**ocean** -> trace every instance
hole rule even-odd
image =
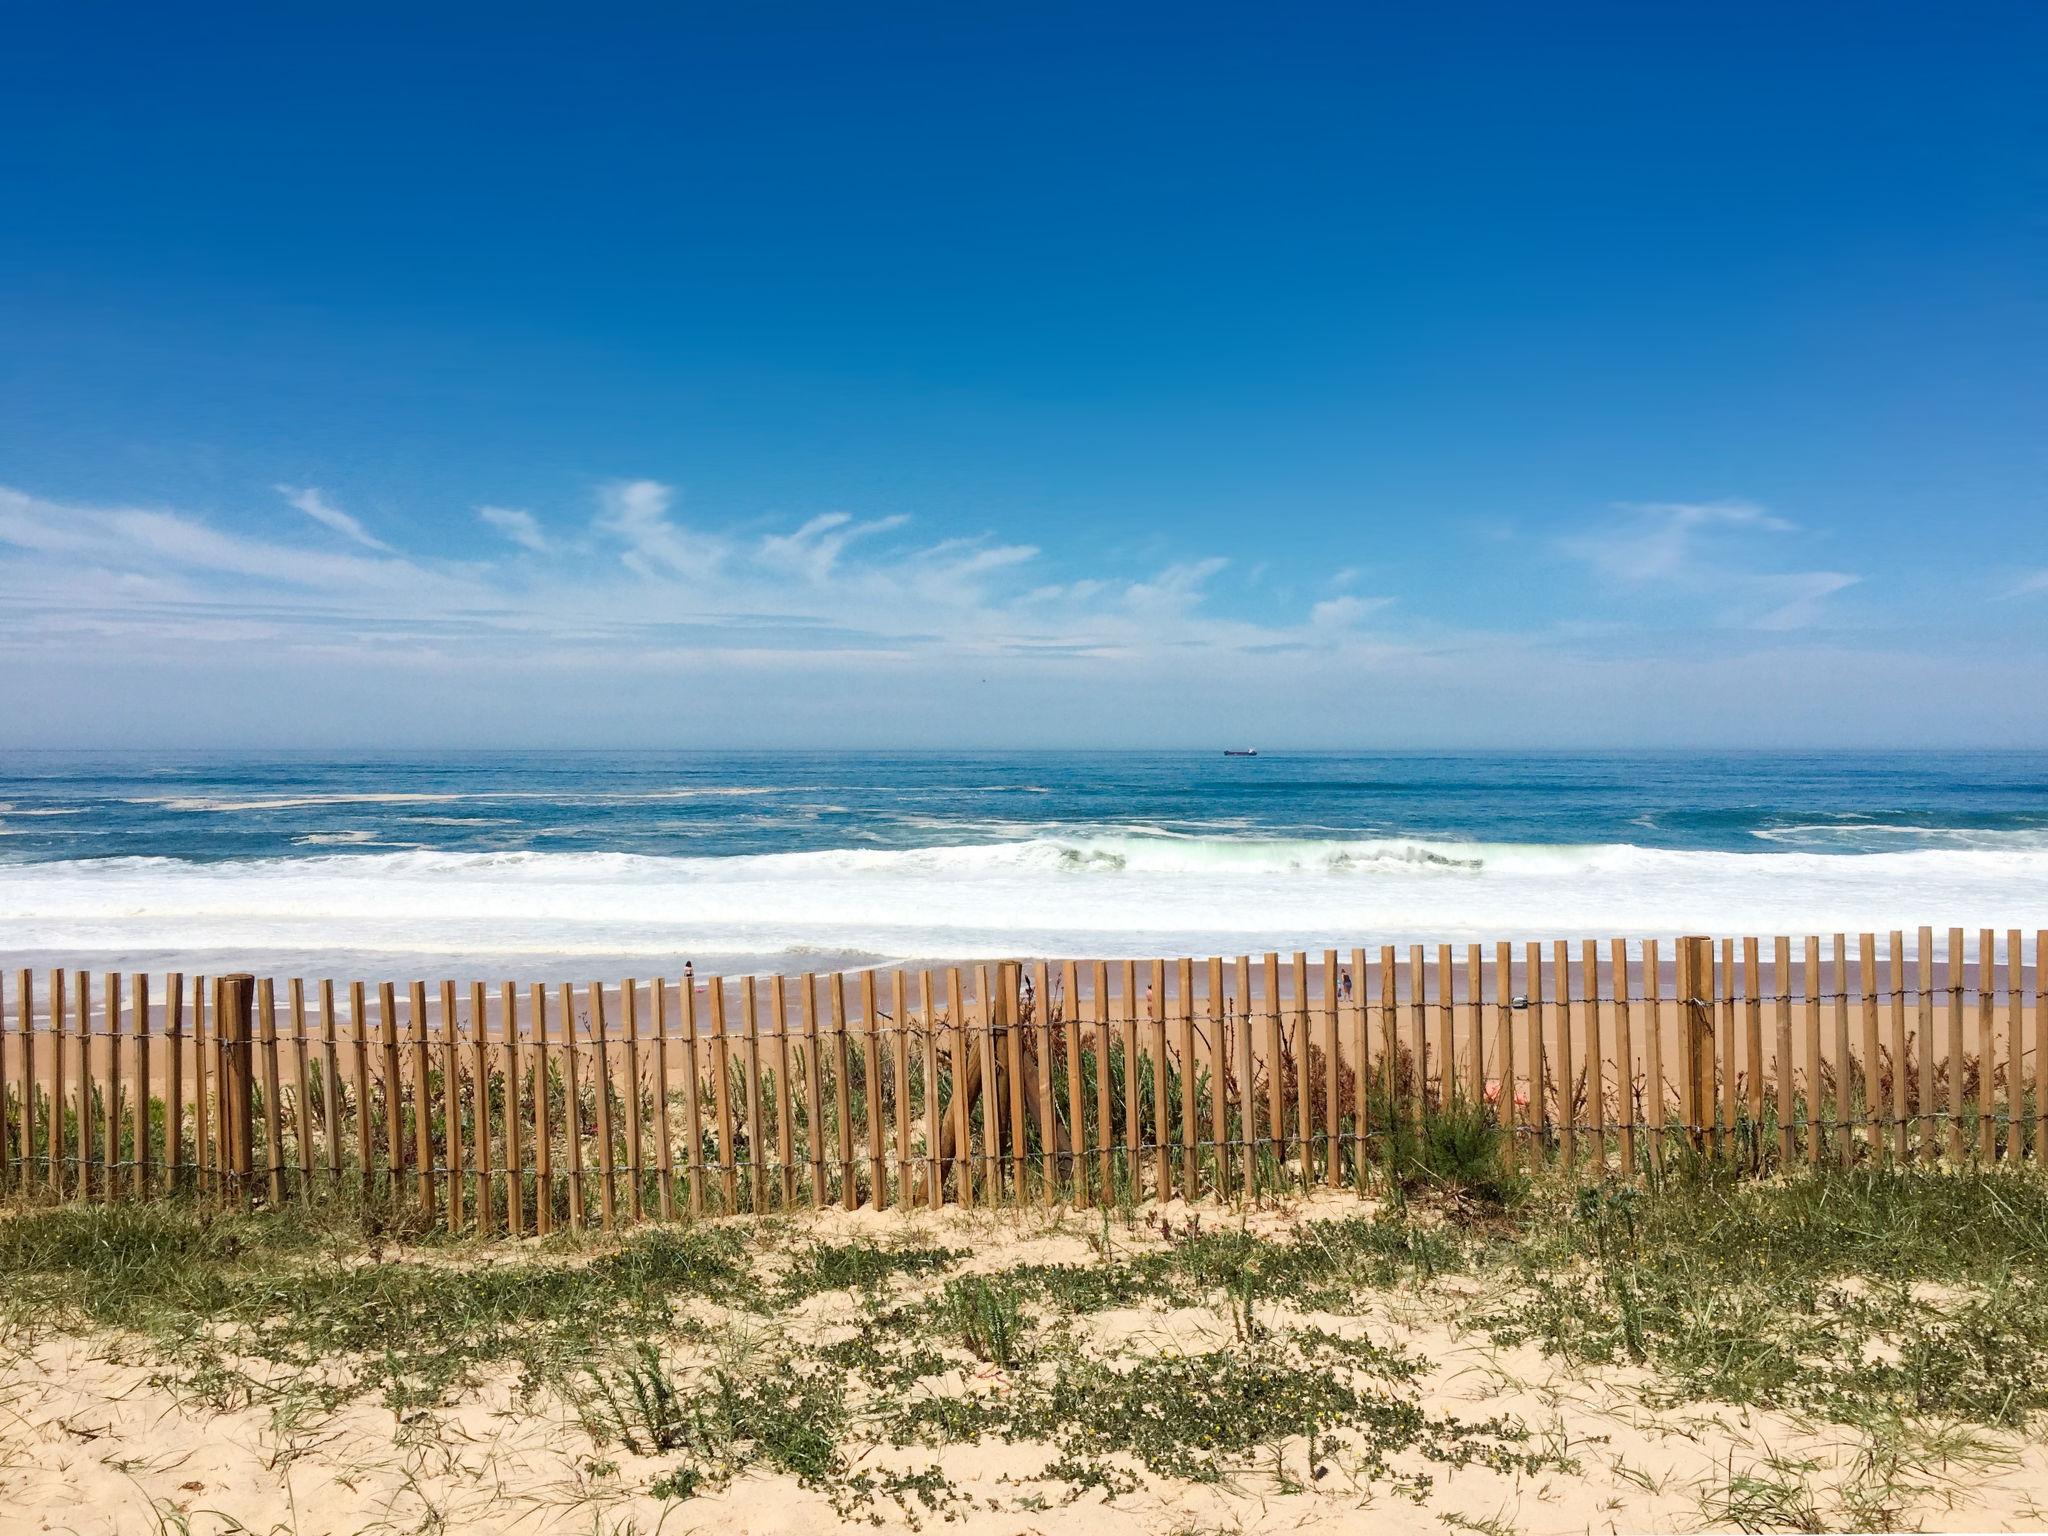
[[[1220,752],[786,753],[489,753],[347,758],[286,755],[0,753],[0,953],[6,963],[387,977],[454,974],[556,979],[679,971],[754,973],[1000,956],[1108,957],[1223,954],[1392,942],[1562,938],[2048,925],[2048,754],[1743,754],[1286,753],[1227,758]]]

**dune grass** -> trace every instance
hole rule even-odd
[[[1573,1475],[1579,1454],[1512,1418],[1431,1413],[1417,1400],[1430,1366],[1391,1340],[1375,1319],[1455,1278],[1460,1328],[1495,1347],[1529,1347],[1575,1371],[1636,1370],[1647,1405],[1747,1405],[1837,1426],[1860,1448],[1852,1477],[1785,1451],[1736,1466],[1695,1493],[1703,1523],[1757,1529],[1910,1524],[1916,1499],[2002,1457],[2048,1403],[2048,1183],[2025,1171],[1829,1170],[1760,1182],[1700,1163],[1643,1185],[1575,1183],[1554,1173],[1489,1182],[1477,1209],[1459,1134],[1414,1144],[1401,1198],[1260,1233],[1222,1209],[1171,1222],[1135,1211],[1027,1217],[1089,1243],[1087,1260],[976,1267],[971,1243],[939,1243],[896,1217],[827,1241],[798,1220],[728,1220],[509,1246],[410,1234],[372,1206],[232,1214],[176,1203],[15,1209],[0,1219],[0,1330],[16,1348],[55,1331],[120,1337],[149,1351],[165,1384],[195,1407],[385,1405],[401,1427],[460,1401],[494,1375],[567,1404],[595,1445],[665,1460],[652,1491],[684,1502],[759,1470],[792,1475],[849,1515],[916,1522],[957,1511],[969,1496],[944,1473],[946,1448],[981,1439],[1039,1448],[1040,1471],[1015,1493],[1016,1508],[1158,1481],[1422,1497],[1438,1478],[1475,1464],[1531,1478]],[[1103,1315],[1191,1308],[1213,1320],[1213,1345],[1178,1353],[1093,1327]]]

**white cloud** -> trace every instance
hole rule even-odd
[[[1619,593],[1661,589],[1680,594],[1711,622],[1727,627],[1782,631],[1808,627],[1825,619],[1824,599],[1859,582],[1860,576],[1831,570],[1779,571],[1770,568],[1777,540],[1804,532],[1798,524],[1751,501],[1618,503],[1602,525],[1558,540],[1560,552],[1585,564]]]
[[[764,563],[797,573],[817,585],[828,580],[846,547],[853,541],[897,529],[909,520],[901,514],[856,524],[846,512],[831,512],[815,516],[789,535],[766,535],[759,544],[759,556]]]
[[[1562,548],[1610,578],[1625,583],[1642,583],[1681,575],[1704,558],[1704,547],[1715,532],[1740,531],[1787,533],[1796,531],[1796,525],[1749,502],[1737,500],[1702,503],[1622,503],[1613,508],[1617,516],[1599,530],[1564,539]]]
[[[314,520],[367,548],[382,552],[391,552],[391,546],[369,533],[355,517],[328,503],[318,489],[279,485],[274,488],[293,506]]]
[[[532,514],[523,510],[484,505],[477,509],[477,515],[480,520],[498,531],[513,543],[535,553],[548,553],[551,546]]]
[[[703,579],[715,574],[729,554],[724,540],[697,533],[670,520],[667,514],[673,498],[672,488],[651,480],[612,483],[600,489],[597,528],[628,546],[620,559],[639,574],[650,577],[658,572],[690,579]]]

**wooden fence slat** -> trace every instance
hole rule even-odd
[[[1933,928],[1923,925],[1918,934],[1918,989],[1917,1006],[1919,1029],[1918,1051],[1919,1063],[1919,1105],[1921,1157],[1932,1162],[1939,1156],[1939,1126],[1934,1093],[1934,1021]]]
[[[645,1218],[644,1116],[640,1070],[640,1027],[637,978],[627,977],[621,983],[621,1022],[623,1033],[624,1085],[622,1090],[626,1141],[625,1166],[629,1182],[627,1204],[628,1219],[637,1225]]]
[[[1027,1059],[1032,1063],[1030,1073],[1037,1098],[1036,1122],[1040,1160],[1039,1189],[1042,1203],[1050,1205],[1057,1197],[1059,1181],[1058,1151],[1061,1139],[1055,1117],[1055,1035],[1052,1013],[1053,996],[1050,987],[1053,975],[1046,961],[1034,962],[1034,1010],[1027,1042]]]
[[[994,988],[988,1007],[992,1026],[1000,1019],[998,1055],[999,1069],[1007,1075],[998,1085],[996,1100],[999,1119],[1007,1119],[1009,1136],[1009,1174],[1011,1198],[1021,1202],[1025,1196],[1025,1103],[1022,1054],[1021,1005],[1015,967],[1006,962],[996,965],[991,978]],[[1004,1153],[1001,1125],[993,1142],[999,1161]]]
[[[887,1207],[887,1178],[884,1159],[883,1110],[883,1076],[880,1063],[881,1038],[874,970],[865,968],[859,975],[862,1016],[862,1073],[870,1195],[869,1203],[878,1211]]]
[[[194,1099],[194,1188],[203,1195],[210,1195],[213,1189],[215,1165],[212,1152],[210,1097],[216,1074],[212,1071],[209,1015],[215,1001],[214,978],[200,976],[193,979],[193,1042],[194,1068],[192,1084]]]
[[[1522,1114],[1516,1083],[1516,946],[1499,941],[1493,948],[1493,1005],[1501,1033],[1501,1049],[1495,1053],[1500,1086],[1495,1091],[1496,1117],[1507,1129],[1507,1149],[1510,1158],[1520,1155],[1516,1133]]]
[[[807,1121],[806,1149],[811,1179],[811,1203],[813,1210],[823,1206],[826,1196],[826,1180],[822,1112],[822,1064],[816,1007],[816,977],[807,971],[802,978],[802,1015]],[[956,1074],[956,1091],[959,1080]]]
[[[859,1202],[854,1152],[851,1050],[843,973],[835,971],[828,978],[828,996],[834,1041],[834,1081],[841,1205],[846,1210],[856,1209]],[[993,1126],[995,1117],[991,1115],[984,1126]],[[992,1070],[987,1081],[993,1085]]]
[[[947,1027],[949,1031],[950,1108],[953,1122],[952,1171],[957,1186],[956,1197],[963,1208],[971,1208],[974,1202],[974,1168],[970,1139],[971,1121],[969,1061],[972,1057],[973,1044],[967,1025],[961,967],[953,966],[947,972]]]
[[[1296,1063],[1295,1141],[1299,1151],[1301,1185],[1304,1191],[1312,1187],[1314,1180],[1314,1144],[1315,1126],[1311,1100],[1312,1061],[1311,1054],[1312,1018],[1308,993],[1308,958],[1304,951],[1296,951],[1292,958],[1288,1038],[1291,1043]]]
[[[1946,966],[1948,1004],[1947,1013],[1947,1106],[1946,1151],[1950,1160],[1960,1162],[1963,1152],[1964,1072],[1964,991],[1967,972],[1964,954],[1964,930],[1953,926],[1949,931]]]
[[[36,1093],[34,1007],[34,978],[32,969],[23,966],[18,973],[17,1003],[20,1041],[20,1064],[19,1083],[20,1115],[16,1129],[17,1176],[20,1187],[25,1191],[31,1183],[34,1154],[34,1126]],[[174,990],[181,985],[181,979],[173,977]]]
[[[51,1072],[47,1111],[47,1132],[46,1139],[48,1184],[52,1193],[61,1198],[64,1189],[65,1127],[67,1033],[69,1028],[68,987],[65,971],[53,968],[50,973],[49,991],[51,1000]]]
[[[1228,1199],[1232,1191],[1230,1159],[1228,1106],[1230,1050],[1224,984],[1224,964],[1222,956],[1210,956],[1207,962],[1204,1015],[1207,1032],[1210,1063],[1210,1138],[1213,1148],[1215,1190],[1220,1197]]]
[[[1351,950],[1351,974],[1353,979],[1352,1018],[1355,1047],[1353,1104],[1354,1180],[1361,1194],[1366,1186],[1369,1158],[1370,1108],[1369,1101],[1372,1078],[1369,1017],[1367,952],[1362,946]]]
[[[675,1215],[674,1139],[670,1110],[670,1096],[673,1090],[672,1059],[668,1013],[668,991],[666,979],[658,974],[650,981],[650,1007],[652,1012],[654,1081],[651,1092],[652,1130],[655,1140],[657,1174],[659,1182],[657,1207],[663,1221],[673,1220]],[[780,998],[781,986],[777,977],[776,995]]]
[[[8,1189],[12,1185],[15,1166],[12,1154],[15,1121],[10,1119],[12,1112],[11,1080],[7,1068],[8,1051],[5,977],[0,975],[0,1189]],[[25,1107],[29,1096],[25,1093],[21,1096]],[[27,1031],[23,1031],[22,1036],[25,1048]],[[24,986],[20,990],[24,996],[28,989]]]
[[[1978,998],[1978,1123],[1977,1154],[1981,1162],[1992,1162],[1996,1159],[1997,1131],[1995,1112],[1995,1080],[1997,1060],[1995,1044],[1996,966],[1996,934],[1987,927],[1980,932]]]
[[[295,976],[289,979],[288,1004],[291,1017],[293,1094],[293,1123],[295,1131],[300,1198],[310,1200],[314,1184],[315,1137],[311,1108],[308,1016],[303,979]]]
[[[1603,1033],[1601,1013],[1602,1001],[1599,983],[1599,943],[1594,940],[1583,940],[1581,946],[1581,974],[1586,1024],[1585,1069],[1587,1120],[1593,1166],[1604,1174],[1607,1166],[1607,1132],[1605,1106]]]
[[[473,979],[470,990],[469,1025],[473,1107],[472,1115],[477,1229],[480,1235],[494,1234],[497,1226],[491,1099],[491,1071],[486,984]],[[597,989],[593,1007],[601,1009],[601,988]]]
[[[1092,963],[1090,1012],[1095,1047],[1097,1180],[1096,1186],[1099,1203],[1109,1205],[1116,1202],[1114,1154],[1112,1055],[1113,1019],[1110,1003],[1109,970],[1106,961],[1098,960]]]
[[[1066,1058],[1068,1143],[1072,1153],[1066,1162],[1075,1204],[1084,1209],[1092,1206],[1087,1150],[1083,1063],[1083,1032],[1079,990],[1080,972],[1076,961],[1064,962],[1062,973],[1063,1021]]]
[[[368,1012],[365,983],[353,980],[350,984],[351,1043],[354,1090],[354,1138],[359,1192],[367,1198],[372,1186],[373,1156],[370,1127]],[[206,1053],[202,1045],[200,1100],[203,1112],[206,1098]]]
[[[1905,1162],[1909,1155],[1908,1085],[1909,1081],[1907,1006],[1908,977],[1904,936],[1901,930],[1892,930],[1889,935],[1889,956],[1892,1052],[1893,1057],[1892,1088],[1893,1155],[1898,1162]],[[1923,1053],[1925,1034],[1922,1030]]]
[[[1427,1116],[1429,1082],[1433,1064],[1427,1037],[1427,965],[1425,948],[1419,944],[1410,944],[1408,952],[1409,999],[1408,1006],[1412,1041],[1411,1054],[1414,1070],[1411,1120],[1418,1128]]]
[[[563,1058],[565,1093],[564,1131],[567,1168],[567,1201],[571,1231],[588,1231],[587,1195],[585,1173],[581,1072],[582,1053],[573,985],[565,982],[560,984],[560,1001],[563,1020]],[[452,1014],[448,1026],[453,1037]]]
[[[1236,1031],[1239,1124],[1237,1133],[1239,1186],[1244,1195],[1256,1199],[1261,1189],[1260,1165],[1257,1153],[1255,1067],[1256,1038],[1252,1005],[1252,956],[1240,954],[1234,963],[1234,1012]]]
[[[1283,1066],[1283,1013],[1280,1000],[1280,966],[1278,952],[1268,952],[1264,958],[1264,994],[1262,1001],[1266,1022],[1268,1094],[1268,1138],[1271,1144],[1276,1183],[1285,1183],[1288,1155]]]
[[[1813,934],[1805,937],[1802,977],[1806,1037],[1804,1043],[1805,1071],[1805,1104],[1808,1136],[1807,1161],[1816,1166],[1822,1157],[1822,1126],[1821,1071],[1823,1055],[1821,1045],[1822,1000],[1820,939]]]
[[[138,972],[131,979],[131,1008],[134,1081],[132,1120],[133,1152],[130,1186],[133,1197],[143,1199],[151,1192],[154,1161],[152,1156],[153,1126],[151,1055],[152,1028],[150,980],[146,972]],[[5,1166],[5,1084],[0,1082],[0,1169]],[[0,1040],[0,1056],[4,1056],[4,1040]],[[4,1016],[0,1016],[0,1030],[4,1030]]]
[[[725,1004],[725,982],[721,976],[713,976],[706,981],[706,999],[709,1006],[709,1039],[714,1080],[713,1097],[718,1134],[716,1163],[719,1171],[722,1203],[721,1214],[734,1214],[738,1208],[734,1121],[730,1079],[730,1051]]]
[[[457,1024],[458,1010],[456,984],[451,978],[439,982],[440,1051],[442,1066],[441,1102],[446,1164],[447,1218],[450,1232],[463,1228],[468,1197],[466,1158],[462,1103],[462,1057]],[[565,992],[564,1010],[570,1007]]]
[[[1466,1080],[1469,1105],[1476,1107],[1484,1104],[1486,1074],[1484,980],[1484,948],[1476,943],[1468,943],[1465,950],[1466,968],[1466,1015],[1469,1044]]]
[[[379,1021],[378,1062],[383,1120],[385,1163],[383,1189],[387,1197],[395,1202],[400,1196],[400,1181],[404,1158],[400,1079],[400,1055],[395,982],[382,982],[378,988]]]
[[[795,1199],[793,1118],[792,1059],[786,980],[778,973],[770,983],[770,1010],[775,1043],[777,1175],[781,1209],[792,1208]]]
[[[612,1102],[614,1089],[609,1030],[602,982],[588,984],[589,1018],[592,1037],[592,1070],[596,1131],[597,1175],[599,1184],[601,1225],[605,1231],[614,1231],[617,1221],[617,1187],[618,1149],[615,1141]],[[721,1160],[730,1175],[731,1164],[729,1119],[722,1139]],[[480,1169],[487,1169],[482,1132],[478,1136]],[[479,1204],[479,1222],[488,1225],[488,1206]],[[722,985],[715,977],[710,986],[715,998],[722,994]],[[729,1187],[725,1210],[733,1209]]]
[[[284,1158],[281,1079],[273,979],[266,976],[258,982],[259,1036],[257,1044],[264,1104],[266,1183],[269,1202],[273,1207],[282,1204],[284,1196]]]
[[[1543,1021],[1544,1003],[1543,952],[1541,943],[1530,941],[1525,949],[1526,1023],[1525,1034],[1530,1084],[1529,1107],[1534,1145],[1539,1158],[1548,1150],[1550,1124],[1547,1085],[1548,1069]]]
[[[529,1003],[532,1026],[531,1046],[534,1118],[534,1193],[535,1232],[544,1238],[553,1231],[552,1086],[550,1028],[546,985],[534,982],[529,988]]]
[[[1780,1166],[1789,1167],[1796,1153],[1794,1060],[1794,1004],[1792,986],[1791,942],[1789,936],[1779,935],[1774,938],[1773,988],[1776,996],[1776,1037],[1773,1053]]]
[[[1662,1055],[1663,1017],[1661,950],[1657,939],[1645,939],[1642,944],[1641,987],[1644,1004],[1644,1079],[1643,1118],[1651,1160],[1656,1167],[1662,1168],[1667,1148],[1668,1123],[1665,1072]]]
[[[435,1206],[435,1182],[430,1083],[427,1001],[424,981],[416,980],[410,984],[410,1059],[416,1166],[416,1196],[421,1209],[431,1217]]]
[[[1385,1079],[1387,1126],[1386,1139],[1391,1167],[1393,1149],[1398,1146],[1398,1129],[1403,1116],[1400,1089],[1400,1058],[1398,1018],[1398,963],[1394,945],[1382,945],[1379,956],[1380,1023],[1383,1040],[1383,1059],[1381,1064]]]
[[[1157,1199],[1169,1199],[1172,1192],[1170,1138],[1170,1100],[1166,982],[1167,970],[1164,959],[1153,959],[1147,998],[1147,1046],[1153,1057],[1153,1149]]]
[[[683,1067],[686,1084],[684,1099],[684,1128],[690,1189],[688,1205],[693,1217],[703,1215],[706,1174],[702,1118],[702,1070],[694,973],[687,968],[678,988],[679,1020],[683,1050]],[[806,1019],[810,1009],[807,975]],[[807,1075],[815,1076],[807,1062]],[[813,1101],[813,1125],[815,1121],[815,1096]]]
[[[893,1106],[895,1139],[896,1197],[900,1205],[908,1207],[915,1203],[911,1148],[910,1033],[909,977],[902,968],[891,971]]]
[[[1558,1075],[1558,1112],[1561,1154],[1567,1167],[1575,1167],[1578,1161],[1576,1136],[1578,1116],[1578,1088],[1580,1077],[1575,1064],[1570,969],[1570,945],[1560,940],[1552,943],[1553,982],[1555,997],[1553,1008],[1557,1046],[1555,1057]]]
[[[763,1125],[759,1046],[758,991],[757,978],[750,975],[740,979],[741,1021],[738,1071],[743,1092],[744,1130],[743,1140],[747,1148],[746,1183],[749,1207],[757,1215],[766,1209],[762,1162],[764,1142],[761,1130]]]
[[[1864,1098],[1863,1117],[1868,1126],[1868,1144],[1874,1162],[1887,1148],[1886,1127],[1895,1121],[1883,1096],[1882,1068],[1880,1058],[1880,1010],[1875,933],[1865,932],[1858,935],[1858,975],[1864,1057]],[[1903,1075],[1904,1065],[1900,1052],[1893,1051],[1893,1074]]]
[[[1342,1183],[1341,1158],[1339,1154],[1339,1048],[1338,1044],[1339,958],[1335,948],[1324,953],[1320,1015],[1322,1020],[1324,1182],[1333,1189]]]
[[[2006,1132],[2004,1158],[2017,1162],[2023,1155],[2022,1129],[2023,1083],[2022,1027],[2024,1010],[2024,952],[2022,931],[2015,928],[2007,932],[2007,1026],[2005,1079],[2006,1099]]]
[[[2034,1067],[2033,1144],[2037,1170],[2048,1166],[2048,929],[2036,930],[2034,956],[2035,980],[2034,1011]]]
[[[72,1198],[81,1204],[90,1200],[93,1189],[93,1176],[99,1150],[94,1106],[97,1098],[93,1056],[92,1001],[92,973],[82,968],[75,973],[73,993],[74,1007],[75,1116],[73,1130],[76,1152],[72,1162]]]
[[[173,1194],[182,1193],[185,1181],[184,1128],[185,1081],[184,1060],[184,974],[174,972],[167,974],[165,986],[165,1050],[166,1064],[164,1162],[168,1190]],[[33,1114],[25,1113],[22,1129],[22,1162],[20,1174],[24,1188],[28,1180],[28,1133]],[[29,1042],[25,1029],[22,1080],[25,1091],[33,1085],[32,1058],[27,1054]],[[29,972],[24,971],[24,1011],[26,1015]]]
[[[1837,1162],[1845,1168],[1854,1162],[1854,1142],[1851,1093],[1853,1070],[1851,1048],[1850,995],[1846,933],[1833,935],[1834,1019],[1835,1032],[1834,1135],[1836,1142]]]
[[[1455,977],[1451,945],[1438,944],[1436,954],[1437,994],[1436,1012],[1438,1025],[1439,1048],[1436,1054],[1437,1070],[1437,1101],[1439,1108],[1448,1105],[1455,1095],[1457,1064],[1455,1033]]]
[[[336,996],[332,979],[323,979],[320,984],[323,1157],[330,1190],[339,1190],[341,1182],[341,1151],[345,1109],[338,1040]],[[182,1051],[173,1050],[173,1063],[181,1063]]]
[[[924,1141],[923,1175],[925,1203],[934,1211],[943,1207],[944,1187],[941,1160],[945,1107],[939,1067],[939,1039],[936,1023],[938,1008],[938,982],[934,972],[929,968],[919,971],[920,1008],[919,1012],[923,1094],[921,1129]]]
[[[1610,967],[1615,1029],[1615,1069],[1621,1164],[1624,1175],[1633,1176],[1636,1170],[1636,1126],[1640,1117],[1637,1105],[1632,999],[1635,988],[1627,959],[1627,940],[1615,937],[1610,942]]]
[[[104,1072],[100,1114],[102,1134],[101,1199],[110,1203],[115,1199],[119,1184],[119,1167],[122,1161],[122,1064],[120,1046],[124,1010],[123,979],[120,972],[104,973],[102,1010],[105,1024]]]
[[[500,987],[500,1015],[502,1035],[499,1048],[503,1096],[503,1117],[505,1140],[505,1209],[508,1234],[516,1239],[524,1235],[525,1165],[522,1129],[522,1092],[516,982],[503,980]]]
[[[1178,1027],[1177,1048],[1181,1081],[1179,1128],[1181,1193],[1184,1199],[1195,1199],[1200,1192],[1198,1114],[1198,1077],[1194,1049],[1194,971],[1192,958],[1181,958],[1177,964],[1176,993],[1173,1017]],[[1305,1075],[1309,1067],[1305,1055],[1303,1069]]]

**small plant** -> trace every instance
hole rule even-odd
[[[592,1427],[595,1438],[615,1440],[633,1453],[642,1455],[673,1450],[690,1442],[695,1422],[654,1346],[642,1340],[635,1345],[632,1358],[611,1372],[594,1368],[588,1373],[603,1410]]]
[[[948,1282],[940,1302],[951,1330],[965,1348],[979,1360],[1002,1369],[1012,1369],[1019,1363],[1028,1326],[1016,1290],[1007,1283],[970,1275]]]

